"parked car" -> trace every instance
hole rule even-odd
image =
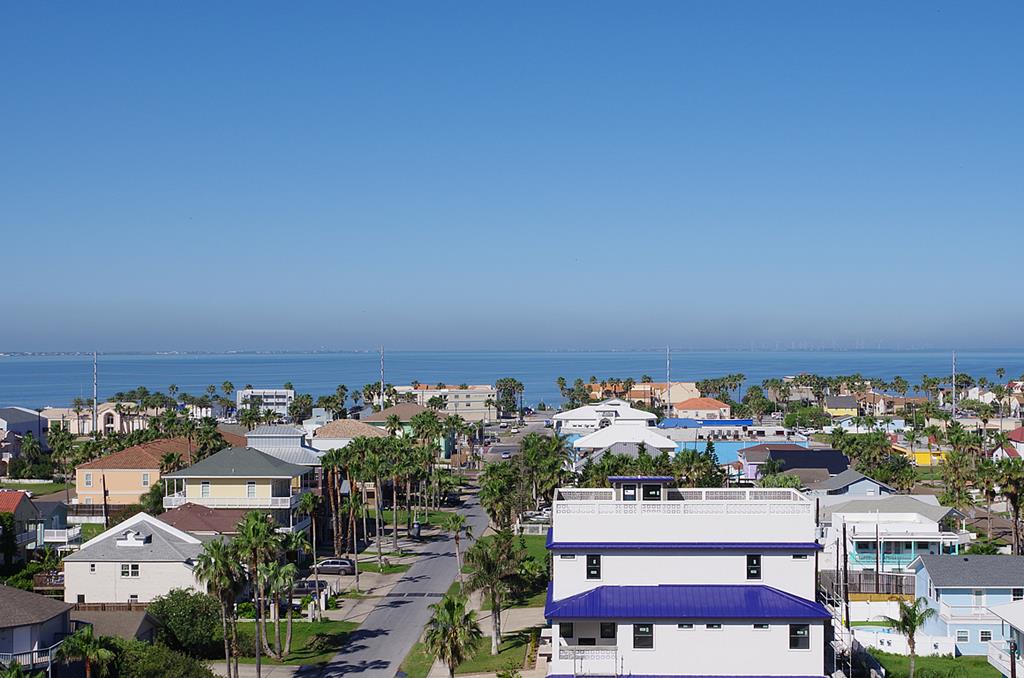
[[[302,580],[295,582],[293,589],[293,597],[300,597],[315,594],[318,590],[322,591],[328,588],[328,583],[323,580]]]
[[[512,455],[508,450],[506,450],[501,452],[501,459],[510,459]]]
[[[517,427],[513,427],[510,431],[510,433],[515,434],[516,434],[520,431],[519,430]]]
[[[354,574],[355,570],[354,562],[348,558],[332,558],[321,561],[317,566],[317,571],[322,574],[330,574],[349,575]]]

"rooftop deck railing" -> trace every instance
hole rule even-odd
[[[66,544],[78,541],[81,537],[81,526],[77,525],[64,529],[48,529],[44,530],[44,542],[48,544],[54,543],[59,544]]]
[[[811,505],[810,499],[795,490],[787,489],[725,488],[665,488],[664,502],[684,502],[688,501],[711,502],[793,502]],[[616,501],[615,490],[611,488],[559,488],[556,493],[556,501]],[[659,501],[646,501],[638,503],[649,504],[657,504]]]
[[[1016,662],[1016,675],[1024,675],[1024,663],[1018,653],[1016,657],[1011,656],[1008,641],[1001,640],[988,642],[987,655],[988,663],[1005,676],[1012,676],[1011,663]]]
[[[942,601],[939,601],[939,613],[941,617],[948,619],[963,619],[984,620],[984,619],[996,621],[998,618],[989,608],[983,605],[979,606],[957,606],[949,605]]]
[[[256,508],[287,509],[297,504],[300,498],[299,493],[288,496],[256,497],[206,497],[186,496],[185,492],[181,491],[164,497],[163,505],[165,509],[175,508],[188,503],[192,503],[210,508]]]

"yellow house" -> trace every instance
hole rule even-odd
[[[854,396],[844,395],[838,396],[828,396],[825,400],[825,412],[835,418],[851,416],[858,416],[859,412],[857,399]]]
[[[925,447],[916,447],[912,453],[908,447],[893,445],[893,450],[906,456],[917,466],[922,466],[924,467],[941,465],[945,459],[948,450],[934,449],[930,450]]]
[[[290,464],[251,447],[233,447],[218,452],[187,468],[163,476],[166,492],[163,507],[171,509],[191,504],[214,509],[244,509],[261,510],[273,515],[281,529],[289,531],[304,530],[309,524],[309,516],[297,516],[296,509],[303,492],[312,491],[313,468]]]

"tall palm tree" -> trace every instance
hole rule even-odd
[[[315,597],[315,604],[318,618],[323,614],[320,608],[319,581],[316,541],[317,529],[317,514],[321,501],[321,497],[316,495],[311,492],[305,492],[300,497],[297,508],[298,514],[310,517],[311,525],[311,535],[312,539],[311,552],[313,564],[312,567],[317,595]]]
[[[225,658],[227,666],[227,678],[238,675],[236,656],[234,670],[232,672],[232,646],[236,644],[237,634],[235,621],[235,602],[242,589],[245,575],[238,561],[238,555],[229,543],[216,539],[206,543],[197,560],[194,572],[197,579],[205,585],[208,592],[217,597],[221,605]]]
[[[454,670],[470,653],[476,640],[483,637],[474,611],[466,609],[466,599],[462,596],[448,594],[437,603],[431,606],[435,613],[426,627],[424,642],[431,653],[446,664],[450,678],[454,678]]]
[[[464,585],[464,581],[460,549],[461,538],[463,534],[469,539],[473,538],[471,526],[467,524],[465,515],[460,513],[452,512],[446,514],[442,529],[450,533],[453,538],[457,567],[457,575],[461,591]]]
[[[262,622],[262,611],[264,604],[264,593],[261,569],[265,563],[275,560],[278,550],[278,540],[270,515],[255,511],[247,512],[239,524],[236,542],[239,553],[248,566],[250,583],[255,596],[255,619],[256,623],[255,644],[256,672],[258,678],[262,676],[261,656],[263,643],[265,638],[265,627]]]
[[[1010,506],[1012,517],[1012,533],[1013,555],[1021,555],[1020,525],[1021,511],[1021,503],[1024,498],[1024,461],[1019,458],[1004,458],[997,464],[998,482],[1000,493]]]
[[[11,661],[8,666],[0,670],[0,678],[44,678],[45,674],[42,672],[33,673],[27,672],[22,667],[17,661]]]
[[[924,624],[930,618],[936,614],[936,610],[928,606],[927,598],[919,597],[912,604],[902,600],[898,601],[899,605],[899,618],[883,617],[884,623],[894,630],[906,636],[909,650],[909,667],[908,678],[914,678],[916,658],[916,633]]]
[[[397,414],[391,414],[386,417],[384,426],[390,436],[395,436],[398,432],[403,430],[401,419]]]
[[[481,590],[490,599],[492,606],[492,614],[491,655],[497,655],[501,636],[501,614],[505,598],[510,593],[510,581],[518,572],[518,563],[512,556],[512,535],[506,529],[497,533],[490,539],[478,542],[468,551],[466,557],[471,569],[470,575],[465,584],[470,591]]]
[[[93,635],[92,626],[86,626],[64,639],[58,651],[59,657],[65,660],[84,662],[86,678],[91,678],[94,666],[98,676],[105,676],[109,667],[115,658],[114,652],[107,648],[102,639]]]
[[[193,452],[193,444],[197,431],[196,421],[188,413],[186,416],[178,423],[178,430],[181,435],[186,438],[188,445],[188,455],[187,460],[190,467],[194,461]]]
[[[310,549],[310,543],[303,531],[285,533],[282,542],[283,549],[287,552],[296,552],[296,565],[289,564],[282,568],[282,575],[284,579],[287,607],[287,622],[285,643],[282,653],[287,656],[290,652],[292,637],[292,600],[295,582],[297,578],[298,570],[297,565],[300,554]],[[317,599],[319,596],[319,589],[317,589]]]
[[[162,455],[160,463],[160,469],[162,474],[169,473],[181,469],[182,459],[180,453],[169,452]]]

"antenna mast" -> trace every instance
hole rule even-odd
[[[952,419],[955,423],[956,413],[956,354],[953,350],[952,357],[952,396],[951,413]]]
[[[380,402],[381,410],[384,410],[385,400],[385,382],[384,359],[384,348],[381,344],[380,351]]]
[[[665,400],[665,415],[667,419],[670,416],[671,412],[671,359],[670,346],[666,345],[666,377]]]
[[[94,350],[93,357],[93,384],[92,407],[92,430],[94,437],[97,433],[98,417],[98,407],[97,403],[98,391],[97,380],[97,354]]]

